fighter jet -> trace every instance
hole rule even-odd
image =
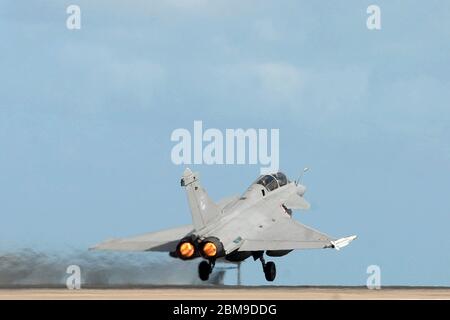
[[[192,217],[193,224],[162,231],[145,234],[129,238],[113,239],[96,245],[91,249],[102,250],[148,251],[168,252],[172,257],[184,260],[202,259],[198,267],[199,279],[207,281],[217,261],[237,263],[251,257],[255,260],[260,260],[266,280],[273,281],[276,276],[276,267],[274,262],[266,262],[264,256],[277,257],[283,256],[296,249],[333,248],[339,250],[349,244],[356,236],[347,237],[336,239],[302,224],[292,218],[293,210],[307,210],[311,205],[303,198],[307,188],[296,181],[289,181],[284,173],[278,172],[260,176],[242,195],[225,199],[216,203],[210,198],[200,182],[199,175],[187,168],[182,175],[181,184],[185,189]]]

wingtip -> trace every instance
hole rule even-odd
[[[331,241],[332,246],[337,250],[339,250],[344,247],[348,245],[354,240],[357,238],[357,235],[352,235],[352,236],[341,238],[334,241]]]

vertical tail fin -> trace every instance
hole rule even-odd
[[[216,217],[220,215],[220,208],[211,200],[206,192],[202,187],[199,180],[199,173],[194,173],[187,167],[183,174],[181,181],[181,185],[185,187],[189,205],[191,212],[194,226],[195,230],[199,230],[206,226],[209,223],[213,221]]]

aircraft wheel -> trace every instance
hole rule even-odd
[[[202,281],[205,281],[209,279],[209,274],[211,273],[212,269],[210,264],[206,261],[201,261],[199,265],[198,270],[199,276]]]
[[[275,279],[276,275],[276,267],[275,263],[270,261],[271,262],[267,262],[264,267],[264,271],[265,277],[267,281],[272,281]]]

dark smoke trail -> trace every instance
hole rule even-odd
[[[146,253],[128,253],[87,251],[75,250],[67,253],[49,252],[36,252],[29,248],[12,252],[0,253],[0,287],[65,287],[68,275],[66,271],[69,265],[78,265],[81,270],[81,279],[83,287],[99,287],[161,285],[197,285],[202,284],[197,275],[197,261],[191,262],[185,262],[177,259],[156,257],[152,254]],[[209,283],[223,284],[224,271],[219,271],[211,276]]]

